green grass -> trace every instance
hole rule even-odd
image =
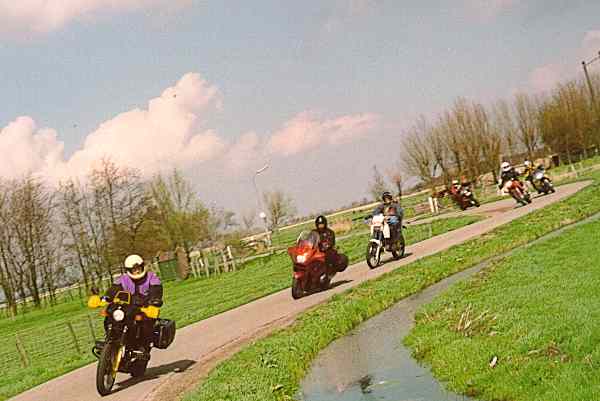
[[[294,324],[248,346],[228,360],[217,366],[200,386],[185,397],[186,401],[249,400],[263,401],[276,400],[291,400],[297,392],[300,381],[307,371],[316,355],[332,341],[344,335],[363,321],[388,308],[398,301],[425,288],[442,279],[493,256],[527,243],[560,227],[600,211],[600,184],[596,180],[594,184],[568,199],[514,221],[478,238],[408,265],[335,296],[328,302],[299,316]],[[593,178],[600,179],[600,173]]]
[[[93,343],[91,321],[94,334],[98,337],[102,335],[101,320],[96,311],[89,311],[78,299],[50,308],[29,312],[14,319],[0,319],[0,401],[95,360],[90,351]],[[179,328],[239,306],[288,287],[291,281],[291,271],[289,258],[285,252],[268,257],[254,260],[247,263],[238,271],[208,278],[165,283],[165,306],[161,312],[162,316],[176,320]],[[339,249],[348,254],[352,263],[363,259],[367,241],[367,235],[355,235],[339,242]],[[437,235],[478,221],[480,217],[466,216],[461,218],[436,221],[431,226],[432,235]],[[413,226],[405,233],[408,243],[414,243],[430,237],[429,225]],[[21,368],[15,337],[17,333],[33,363],[31,367]],[[72,323],[81,351],[77,353],[67,321]]]
[[[417,317],[417,324],[406,341],[418,358],[431,364],[435,376],[447,383],[453,391],[474,396],[482,400],[559,401],[598,400],[600,391],[600,287],[600,255],[597,250],[600,239],[600,221],[595,221],[567,231],[559,236],[519,251],[506,259],[493,265],[471,280],[457,285],[422,310]],[[498,365],[493,369],[488,365],[494,356],[498,356]]]

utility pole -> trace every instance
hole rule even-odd
[[[582,64],[586,80],[590,94],[590,98],[592,103],[593,108],[597,111],[597,103],[596,101],[594,89],[592,84],[591,81],[588,70],[588,66],[596,61],[600,60],[600,50],[597,57],[588,62],[582,60]]]

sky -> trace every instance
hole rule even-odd
[[[14,178],[33,173],[53,185],[69,177],[81,178],[104,157],[139,169],[145,177],[177,167],[185,172],[206,204],[223,206],[240,214],[260,208],[253,185],[254,172],[267,163],[271,166],[256,178],[259,191],[280,189],[292,196],[301,214],[338,207],[366,197],[373,164],[384,173],[400,160],[402,134],[420,115],[435,116],[460,96],[487,103],[522,92],[542,92],[560,81],[581,75],[581,60],[594,58],[600,49],[600,1],[519,0],[393,1],[376,0],[236,1],[161,0],[0,0],[0,177]],[[600,71],[600,62],[590,68]]]

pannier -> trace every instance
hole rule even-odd
[[[167,319],[157,319],[154,330],[155,339],[154,342],[154,347],[160,349],[164,349],[168,348],[173,341],[175,336],[176,328],[175,321]]]

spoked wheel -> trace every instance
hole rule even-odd
[[[294,277],[292,283],[291,292],[292,290],[292,297],[293,299],[297,299],[301,298],[304,294],[300,281]]]
[[[368,265],[371,269],[373,269],[379,266],[380,262],[381,254],[381,247],[374,243],[369,243],[367,250],[366,260]]]
[[[394,259],[394,260],[398,260],[402,258],[405,254],[405,241],[403,235],[400,234],[400,238],[398,241],[397,246],[397,250],[392,251],[392,255]]]
[[[115,381],[120,361],[120,349],[117,345],[110,343],[106,343],[101,352],[97,368],[96,383],[98,393],[102,396],[105,396],[110,394]]]

